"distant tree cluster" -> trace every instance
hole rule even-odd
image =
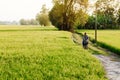
[[[86,23],[84,28],[87,29],[94,29],[95,28],[95,24],[94,26],[96,20],[95,19],[97,15],[97,25],[98,29],[116,29],[120,28],[120,9],[119,0],[115,2],[115,0],[98,0],[96,3],[96,9],[91,17],[90,15],[87,22],[88,23]]]
[[[15,21],[0,21],[0,25],[18,25],[19,23]]]
[[[21,19],[20,22],[21,25],[38,25],[39,24],[38,21],[37,21],[33,19],[29,20]]]
[[[51,23],[49,19],[48,12],[49,12],[47,8],[46,9],[46,5],[43,5],[41,9],[40,14],[39,12],[36,16],[36,20],[40,23],[39,24],[43,26],[47,26],[51,25]]]

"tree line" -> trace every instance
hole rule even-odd
[[[34,19],[29,19],[31,20],[27,19],[21,19],[20,22],[21,25],[39,25],[38,21],[37,21]]]
[[[54,5],[52,9],[49,13],[49,16],[51,23],[59,29],[62,30],[67,30],[72,31],[76,28],[81,29],[94,29],[95,27],[95,22],[97,22],[97,24],[98,29],[116,29],[120,28],[120,7],[119,0],[97,0],[97,1],[93,6],[94,11],[93,11],[92,15],[89,15],[90,9],[89,11],[90,5],[88,0],[53,0],[53,3]],[[96,20],[97,17],[97,21]]]
[[[95,5],[96,5],[96,9],[93,14],[94,15],[89,16],[88,19],[87,23],[85,24],[84,28],[93,29],[94,29],[95,19],[97,16],[97,25],[98,29],[120,29],[120,9],[119,0],[118,1],[116,0],[98,0]],[[95,15],[96,13],[96,17]]]
[[[91,5],[89,2],[89,0],[53,0],[53,8],[49,11],[50,10],[46,8],[46,5],[43,5],[40,12],[36,15],[36,19],[34,20],[23,20],[25,19],[20,20],[20,23],[23,24],[38,24],[44,26],[48,26],[52,24],[53,25],[59,29],[59,30],[63,30],[74,31],[74,29],[94,29],[95,27],[95,23],[97,23],[97,28],[100,29],[120,29],[120,7],[119,0],[97,0],[95,4]],[[89,14],[89,11],[90,13],[92,9],[93,10],[92,14]]]

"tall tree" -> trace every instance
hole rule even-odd
[[[73,31],[73,29],[76,23],[81,23],[78,21],[81,21],[83,25],[83,23],[82,21],[87,20],[85,19],[84,18],[87,18],[82,16],[86,15],[86,10],[88,2],[88,0],[53,0],[54,6],[50,12],[49,15],[51,21],[53,25],[54,25],[60,29],[65,30]],[[82,18],[84,19],[80,18],[80,17],[84,17]]]
[[[39,24],[36,20],[32,19],[28,20],[22,19],[19,21],[21,25],[38,25]]]
[[[120,26],[120,9],[119,7],[118,14],[118,20],[117,21]]]
[[[89,16],[88,19],[87,23],[86,23],[84,28],[87,29],[94,29],[95,27],[95,18],[92,14],[92,16]],[[82,27],[77,27],[80,28]]]

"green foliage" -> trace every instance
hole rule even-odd
[[[115,53],[119,55],[120,55],[120,49],[112,46],[113,45],[109,45],[103,42],[97,42],[98,45],[109,50],[110,51]]]
[[[88,16],[89,17],[87,13],[86,13],[81,10],[79,10],[77,14],[76,12],[76,17],[77,17],[75,21],[75,25],[74,23],[75,27],[79,28],[82,27],[83,29],[88,20]]]
[[[70,31],[74,29],[74,26],[79,25],[84,25],[86,22],[87,16],[86,11],[88,0],[53,0],[54,4],[54,6],[50,12],[49,15],[51,21],[53,25],[57,27],[61,30],[68,30]]]
[[[51,21],[53,25],[59,29],[63,29],[63,25],[62,27],[63,21],[63,17],[61,16],[63,8],[63,5],[62,4],[58,4],[56,3],[52,9],[49,14],[50,21]],[[59,6],[59,10],[58,8]]]
[[[48,15],[44,14],[37,14],[36,19],[38,22],[39,20],[39,24],[45,26],[49,26],[50,24],[49,18]]]
[[[50,22],[48,14],[48,8],[47,10],[46,5],[43,5],[42,7],[42,11],[36,15],[36,19],[39,23],[41,25],[46,26],[50,26],[51,23]]]
[[[94,57],[86,50],[85,50],[81,47],[73,43],[73,42],[71,39],[71,33],[63,31],[40,31],[32,30],[34,31],[29,31],[29,27],[31,29],[31,27],[21,26],[23,27],[20,28],[25,30],[23,31],[19,30],[20,27],[12,27],[12,30],[9,25],[8,27],[5,27],[4,29],[0,27],[1,30],[6,30],[0,32],[0,43],[1,41],[0,48],[0,80],[34,80],[32,79],[41,80],[71,80],[69,79],[76,80],[108,80],[105,78],[105,74],[103,68],[98,60]],[[15,28],[16,29],[18,29],[18,31],[11,31]],[[38,29],[38,27],[32,27],[32,29]]]
[[[100,29],[119,29],[120,28],[119,21],[119,11],[120,5],[119,4],[119,0],[97,0],[95,4],[93,4],[95,5],[91,7],[91,5],[87,7],[90,7],[87,9],[92,8],[94,10],[92,15],[88,17],[88,19],[85,24],[84,26],[78,26],[78,29],[94,29],[95,28],[95,24],[97,24],[97,28]],[[90,12],[90,10],[87,11]]]
[[[117,20],[116,14],[117,16],[117,8],[116,10],[117,6],[116,8],[117,4],[116,2],[115,4],[115,0],[98,0],[96,3],[96,9],[95,13],[97,13],[98,19],[98,24],[99,22],[98,26],[106,29],[107,27],[107,29],[110,28],[110,29],[115,27],[116,29],[115,25],[114,27],[112,26],[117,24],[116,18]],[[113,6],[112,4],[113,2]]]
[[[93,16],[88,16],[88,19],[85,25],[83,26],[85,27],[78,26],[78,29],[94,29],[95,27],[95,17]]]
[[[120,26],[120,9],[119,7],[118,14],[118,20],[117,21]]]

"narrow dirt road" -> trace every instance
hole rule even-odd
[[[99,55],[95,55],[102,63],[106,71],[108,79],[111,80],[120,80],[120,57],[118,57],[118,56],[113,54],[109,54],[109,56]]]

